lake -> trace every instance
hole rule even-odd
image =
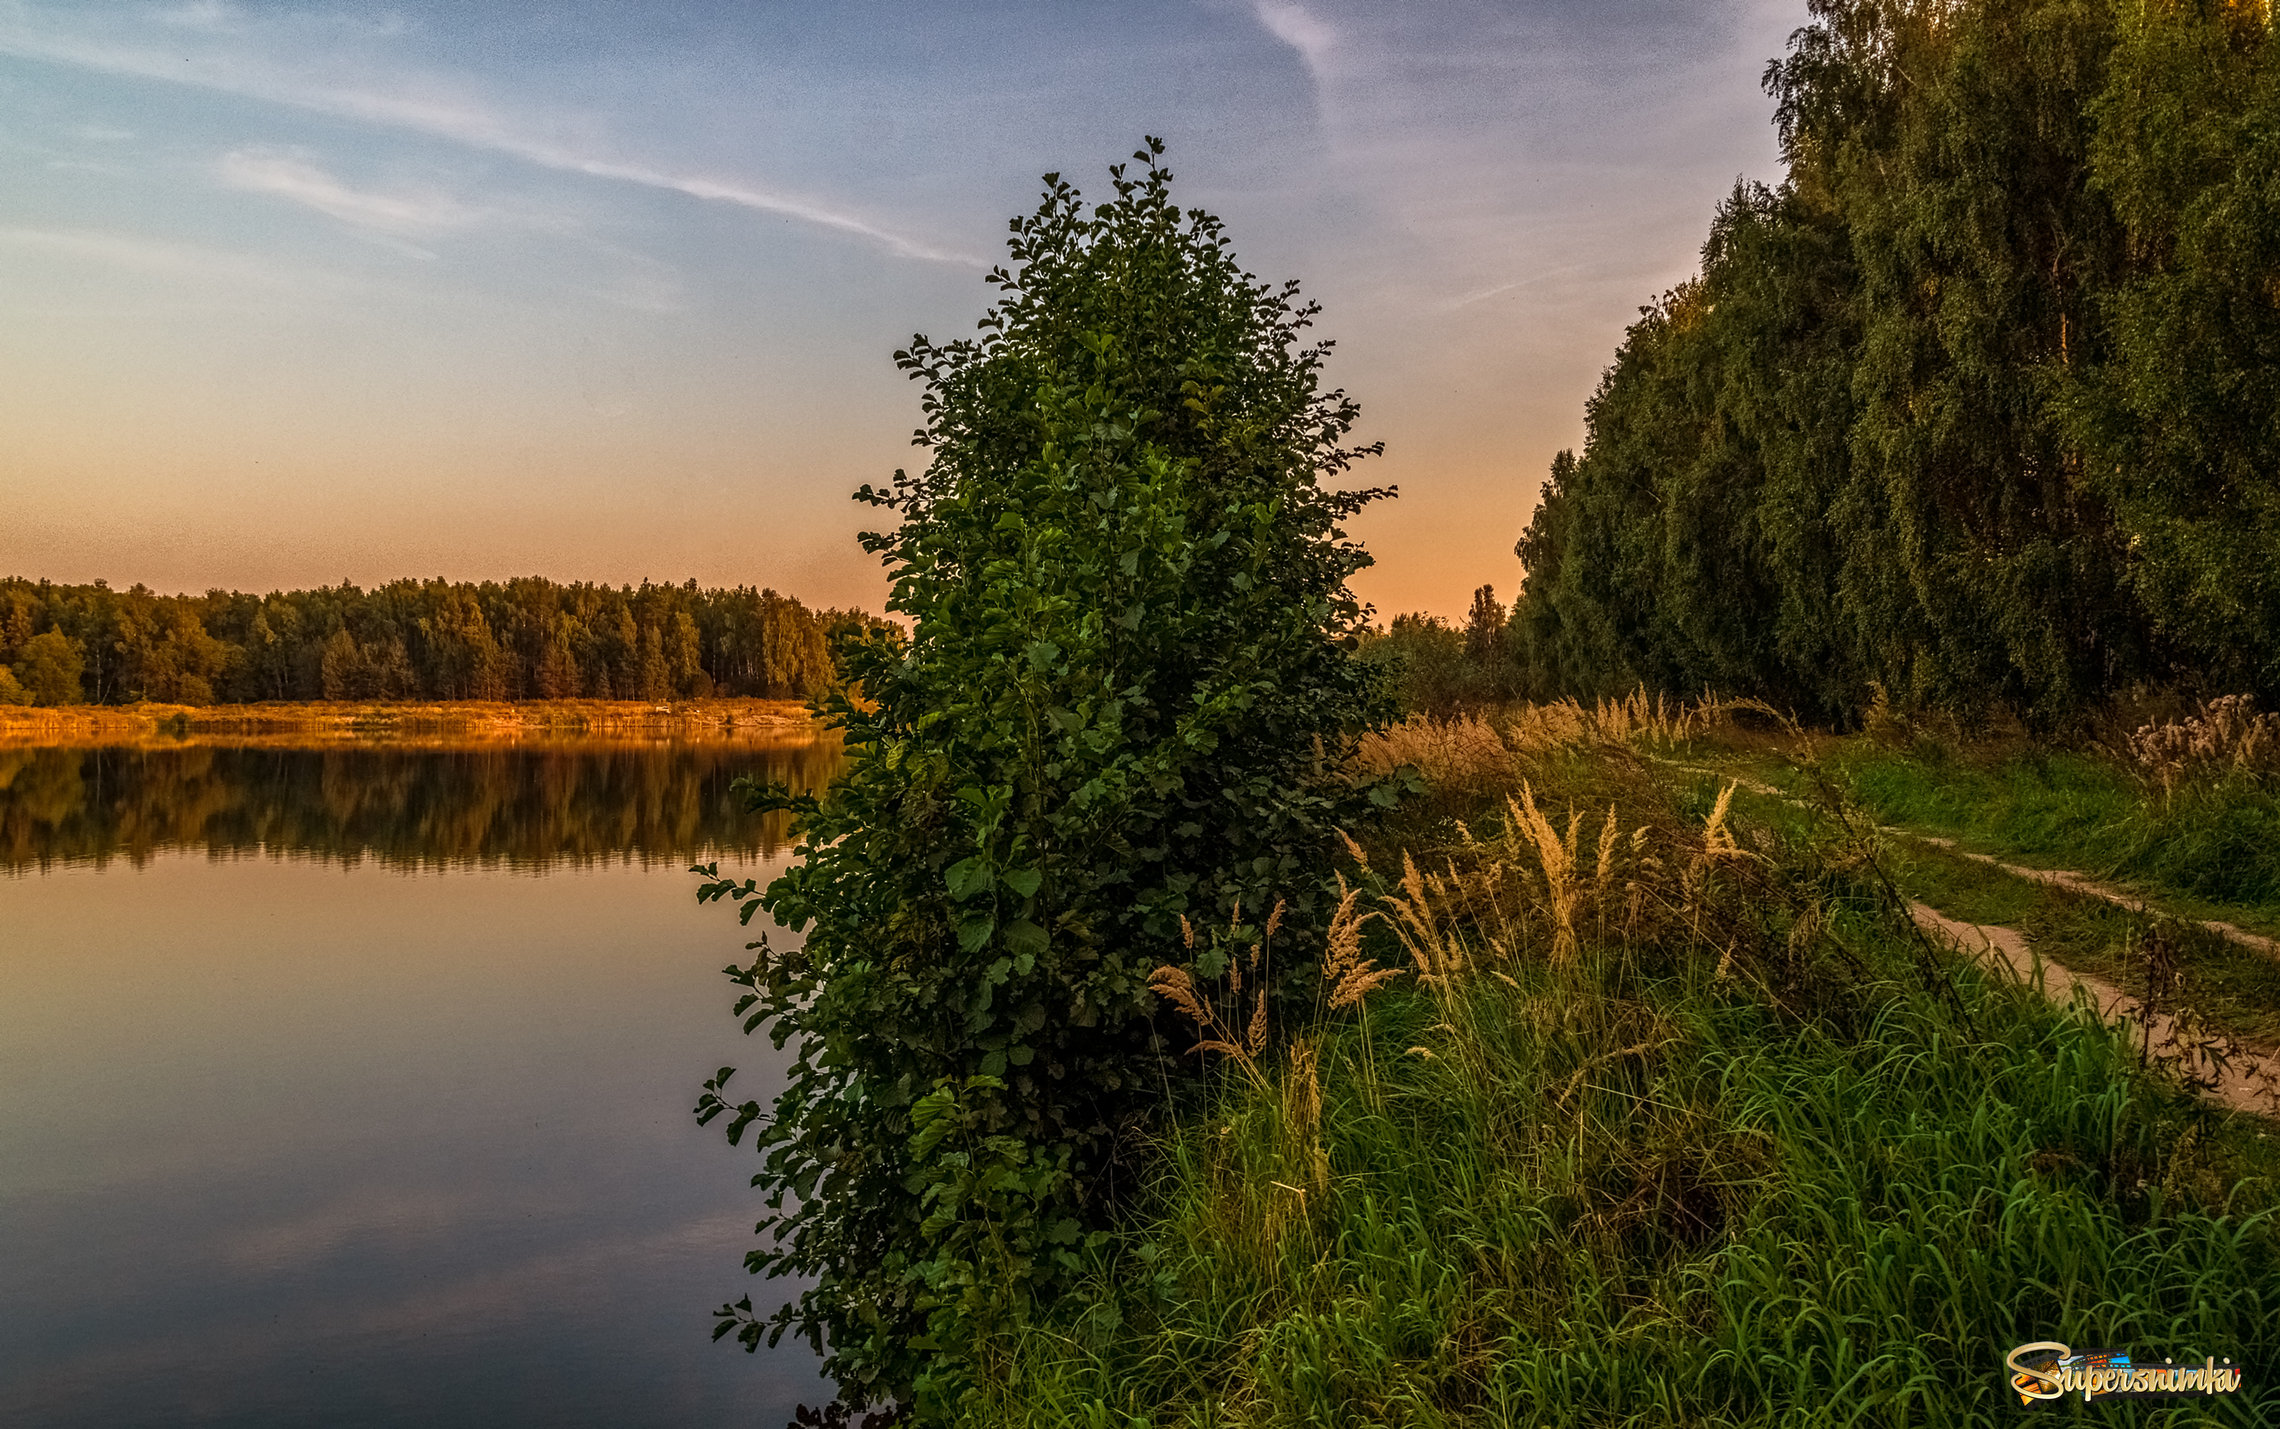
[[[745,815],[728,782],[747,772],[818,788],[838,763],[837,745],[693,746],[595,742],[529,748],[227,747],[0,749],[0,1423],[34,1425],[776,1425],[829,1395],[804,1344],[754,1356],[710,1340],[711,1308],[746,1293],[770,1307],[796,1287],[752,1280],[740,1266],[762,1207],[748,1183],[757,1161],[689,1116],[703,1078],[733,1063],[743,1095],[772,1093],[785,1056],[737,1031],[723,968],[755,933],[694,900],[693,860],[765,879],[786,861],[784,820]]]

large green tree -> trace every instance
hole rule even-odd
[[[2270,5],[2204,0],[2125,6],[2109,84],[2095,105],[2094,185],[2112,203],[2126,234],[2127,266],[2122,280],[2103,295],[2107,359],[2082,373],[2071,407],[2089,485],[2113,507],[2130,543],[2131,586],[2171,643],[2170,657],[2220,687],[2280,697],[2280,56]]]
[[[2221,0],[1811,0],[1812,21],[1767,73],[1789,172],[1778,189],[1740,188],[1714,222],[1701,276],[1643,311],[1589,407],[1585,451],[1563,461],[1524,540],[1523,659],[1538,687],[1590,693],[1641,681],[1668,690],[1745,689],[1832,716],[1860,707],[1873,682],[1903,701],[1973,712],[2000,705],[2055,725],[2130,683],[2152,677],[2280,696],[2280,234],[2280,62],[2269,6]]]
[[[700,1113],[729,1113],[732,1139],[756,1122],[773,1214],[751,1268],[815,1278],[779,1321],[829,1343],[829,1367],[851,1398],[908,1397],[928,1416],[951,1415],[978,1343],[1061,1285],[1130,1177],[1133,1134],[1164,1107],[1168,1084],[1194,1065],[1158,1025],[1149,971],[1185,957],[1181,922],[1257,927],[1281,904],[1284,947],[1322,926],[1335,826],[1357,813],[1340,764],[1352,738],[1388,711],[1373,672],[1349,653],[1364,616],[1346,582],[1368,559],[1340,524],[1381,492],[1329,488],[1361,452],[1346,444],[1356,405],[1321,382],[1327,344],[1304,339],[1316,309],[1240,270],[1217,219],[1176,205],[1152,139],[1137,172],[1111,169],[1114,197],[1093,207],[1053,174],[1037,212],[1013,223],[1012,264],[975,340],[914,343],[897,361],[924,385],[926,469],[859,494],[900,519],[864,542],[886,560],[908,640],[879,634],[843,652],[863,697],[829,704],[852,746],[849,770],[801,821],[800,862],[754,900],[806,940],[742,970],[748,1017],[799,1045],[789,1086],[772,1109],[724,1106],[712,1087]]]

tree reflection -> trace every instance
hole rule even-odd
[[[536,869],[617,861],[663,862],[708,852],[776,857],[787,845],[787,815],[749,815],[729,784],[743,774],[821,789],[844,758],[835,738],[771,747],[573,744],[440,750],[358,747],[311,750],[220,746],[0,749],[0,868],[16,870],[124,859],[138,867],[162,849],[203,848],[213,854],[293,854],[354,866],[368,858],[400,869],[472,866]]]

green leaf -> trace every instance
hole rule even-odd
[[[993,883],[994,873],[986,856],[977,854],[950,866],[945,872],[945,881],[952,897],[959,901],[967,901],[989,890]]]

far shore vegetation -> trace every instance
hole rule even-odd
[[[783,699],[715,698],[661,702],[590,700],[475,701],[322,701],[197,705],[139,702],[127,705],[0,706],[0,746],[62,747],[192,743],[300,748],[352,743],[386,743],[400,747],[460,748],[499,743],[575,742],[594,745],[611,741],[754,744],[831,740],[803,703]]]
[[[650,703],[722,697],[806,700],[833,678],[828,643],[834,629],[863,627],[874,618],[857,611],[818,610],[766,588],[706,589],[695,584],[611,586],[526,577],[499,582],[396,581],[368,590],[351,585],[259,595],[219,590],[187,596],[10,577],[0,580],[0,707],[153,703],[191,706],[312,701],[417,701],[636,700]]]

